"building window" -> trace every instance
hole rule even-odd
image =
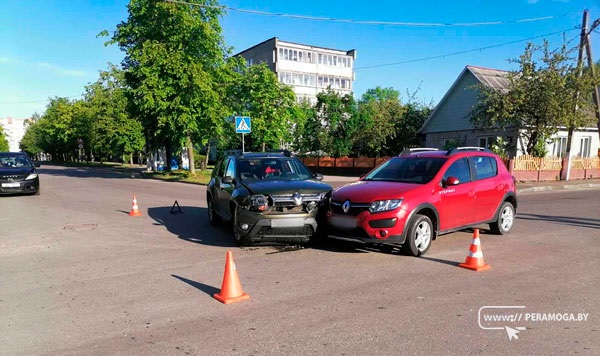
[[[559,137],[555,139],[553,147],[553,155],[555,156],[562,157],[560,158],[565,157],[567,148],[567,137]]]
[[[496,141],[496,137],[494,136],[487,136],[485,137],[480,137],[479,140],[479,147],[490,149],[492,148],[492,145],[494,145]]]
[[[586,136],[581,138],[580,143],[579,157],[590,157],[591,145],[591,138],[590,136]]]

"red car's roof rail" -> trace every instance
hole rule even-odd
[[[468,151],[478,151],[491,153],[493,152],[488,149],[483,147],[471,146],[468,146],[464,147],[456,147],[451,149],[447,151],[446,155],[450,156],[451,155],[461,152]]]
[[[404,156],[409,155],[413,153],[423,152],[434,151],[439,151],[439,149],[435,148],[406,148],[398,155],[400,156]]]

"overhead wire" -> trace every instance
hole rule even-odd
[[[369,66],[357,67],[353,68],[356,70],[376,68],[416,62],[458,55],[467,53],[480,51],[489,49],[508,45],[532,40],[567,32],[572,31],[578,29],[574,27],[575,28],[550,33],[542,35],[527,38],[493,45],[472,49],[454,52],[433,56],[425,57],[388,63]]]
[[[280,17],[298,19],[318,21],[372,25],[398,26],[409,27],[460,27],[500,25],[542,21],[575,15],[572,13],[531,18],[527,18],[505,21],[490,21],[466,23],[420,22],[385,21],[367,20],[345,19],[334,18],[282,13],[269,12],[265,11],[237,8],[224,5],[212,5],[200,4],[177,0],[165,0],[166,2],[215,9],[221,9],[225,10],[267,16]]]

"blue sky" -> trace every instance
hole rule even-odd
[[[392,87],[401,92],[403,100],[415,92],[420,102],[437,104],[466,64],[508,70],[516,68],[506,60],[520,56],[527,41],[485,49],[489,47],[559,32],[545,37],[554,49],[562,43],[563,37],[574,48],[577,44],[583,9],[589,9],[591,22],[600,17],[600,2],[575,0],[437,1],[401,1],[380,0],[371,2],[348,0],[315,1],[221,0],[222,5],[246,10],[360,21],[458,24],[464,23],[501,22],[497,25],[417,27],[334,22],[261,15],[230,10],[221,21],[225,42],[236,53],[272,37],[278,37],[282,40],[344,50],[357,49],[357,59],[355,63],[356,80],[354,87],[355,97],[360,97],[366,90],[377,86]],[[0,113],[0,117],[26,118],[35,112],[43,113],[49,97],[63,97],[80,98],[86,85],[97,80],[99,70],[107,69],[107,63],[120,63],[124,54],[115,46],[104,47],[105,38],[95,38],[103,30],[114,30],[119,22],[126,20],[128,0],[0,0]],[[591,37],[596,62],[600,59],[600,28]],[[516,20],[552,17],[542,21],[516,22]],[[481,50],[455,55],[450,54],[475,49]],[[541,44],[542,37],[530,41]],[[435,59],[417,60],[442,55]]]

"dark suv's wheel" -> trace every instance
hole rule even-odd
[[[209,222],[212,226],[217,225],[221,222],[221,220],[220,216],[216,213],[212,199],[213,198],[209,196],[207,200],[207,207]]]
[[[424,215],[416,214],[411,220],[405,242],[403,246],[403,249],[406,253],[416,257],[423,255],[427,252],[433,239],[434,230],[433,229],[433,225],[429,217]]]
[[[233,234],[235,239],[240,246],[249,246],[253,243],[252,242],[251,238],[247,235],[243,235],[238,223],[238,209],[239,208],[235,207],[232,212],[232,224]]]
[[[509,202],[503,202],[500,209],[498,213],[497,220],[494,222],[489,224],[491,231],[496,234],[504,235],[509,233],[513,225],[515,216],[515,209],[513,205]]]

